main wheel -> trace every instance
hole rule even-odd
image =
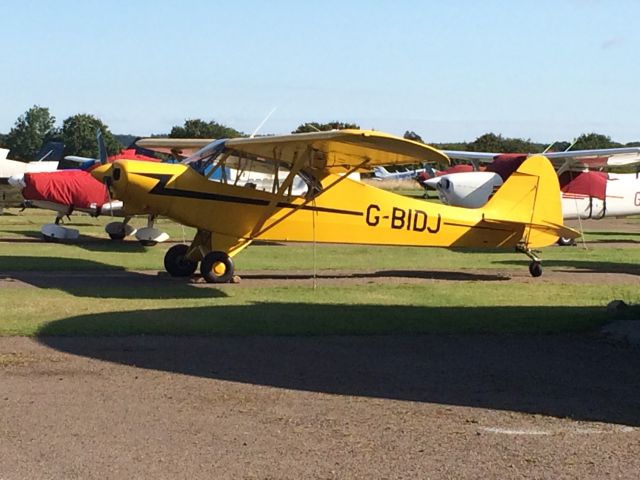
[[[540,262],[538,261],[532,261],[529,265],[529,271],[532,277],[538,277],[542,275],[542,267]]]
[[[209,283],[227,283],[232,280],[234,272],[234,265],[232,259],[226,253],[218,251],[213,251],[205,255],[201,262],[201,272],[205,280]]]
[[[187,258],[188,246],[183,244],[179,244],[171,247],[166,253],[164,259],[164,265],[167,272],[171,275],[177,277],[187,277],[193,274],[197,268],[198,263]]]

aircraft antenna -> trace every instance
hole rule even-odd
[[[563,151],[569,151],[574,147],[578,140],[577,138]]]
[[[316,127],[312,124],[310,123],[306,123],[305,125],[311,128],[317,132],[321,132],[321,130]]]
[[[255,136],[262,127],[276,110],[279,107],[274,107],[267,115],[257,127],[250,136],[249,138],[254,138]]]
[[[543,150],[542,154],[546,154],[557,142],[558,141],[555,141],[550,144]]]

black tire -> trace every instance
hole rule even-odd
[[[139,240],[139,243],[143,246],[147,247],[151,247],[157,245],[157,242],[153,240]],[[185,244],[184,246],[186,246]]]
[[[532,277],[540,277],[542,274],[542,267],[540,262],[538,261],[532,261],[529,265],[529,271]]]
[[[166,270],[171,276],[178,277],[187,277],[192,275],[196,271],[198,264],[186,257],[188,250],[188,246],[183,244],[179,244],[171,247],[166,253],[164,259],[164,265]]]
[[[575,239],[571,238],[559,237],[557,244],[560,246],[575,246],[576,244]]]
[[[111,240],[114,240],[119,241],[124,239],[125,238],[125,234],[124,229],[120,232],[114,233],[110,233],[108,234]]]
[[[209,252],[202,260],[200,268],[203,278],[209,283],[228,283],[233,279],[234,271],[234,265],[232,259],[226,253],[218,251]],[[225,269],[223,273],[217,273],[214,267],[218,268],[221,264]]]

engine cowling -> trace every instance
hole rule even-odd
[[[448,174],[433,178],[425,182],[428,185],[434,187],[437,191],[440,199],[444,204],[469,208],[479,208],[485,205],[491,196],[503,183],[501,176],[493,172],[464,172]]]

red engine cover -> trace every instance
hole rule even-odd
[[[22,192],[25,199],[30,200],[42,200],[70,206],[77,208],[89,208],[93,205],[100,207],[109,201],[106,186],[94,178],[90,173],[80,170],[62,170],[53,172],[31,173],[25,173],[24,178],[26,185]]]

